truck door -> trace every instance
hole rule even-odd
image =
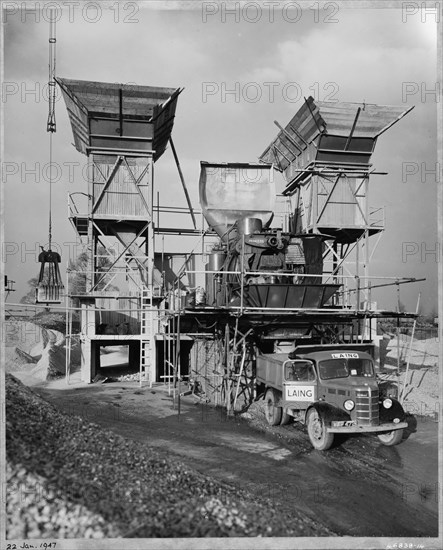
[[[314,365],[311,361],[305,360],[286,360],[283,365],[283,406],[299,410],[307,409],[309,405],[317,400],[317,378]]]

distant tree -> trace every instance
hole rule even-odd
[[[27,304],[34,304],[35,302],[35,290],[38,284],[38,277],[34,277],[27,281],[27,283],[30,288],[28,292],[20,299],[20,303]]]
[[[433,307],[427,314],[423,316],[425,321],[428,323],[433,324],[435,319],[438,318],[438,309],[435,307]]]
[[[86,293],[86,274],[88,267],[88,256],[87,252],[83,252],[74,260],[70,260],[68,265],[69,289],[69,294],[82,294]],[[99,246],[98,253],[99,257],[97,263],[98,278],[107,271],[112,263],[110,259],[105,256],[105,249]],[[27,283],[31,289],[21,298],[20,303],[27,304],[35,304],[35,291],[39,282],[38,277],[33,277]],[[105,275],[97,286],[97,290],[103,289],[109,280],[110,275]],[[108,290],[119,290],[116,286],[112,285],[108,285]]]
[[[77,295],[86,293],[86,285],[88,265],[88,255],[86,251],[83,251],[74,261],[70,260],[68,267],[69,273],[69,294]],[[102,275],[106,273],[112,264],[111,259],[106,256],[106,251],[104,247],[98,247],[97,252],[98,258],[96,264],[97,275],[96,275],[98,282],[96,289],[101,290],[107,285],[107,290],[118,290],[117,286],[108,284],[111,275],[104,275],[101,280]],[[75,307],[78,307],[77,300],[74,300]]]

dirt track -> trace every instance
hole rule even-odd
[[[127,438],[147,442],[154,447],[165,449],[198,471],[272,499],[276,506],[293,507],[320,521],[339,535],[370,536],[436,537],[438,532],[437,491],[438,474],[437,423],[429,418],[410,418],[410,429],[401,445],[390,448],[382,446],[375,437],[349,438],[326,453],[314,452],[304,430],[295,425],[273,428],[266,427],[259,409],[250,419],[227,418],[224,412],[197,402],[191,396],[180,399],[180,415],[177,404],[163,387],[140,389],[135,381],[99,385],[67,384],[62,380],[46,384],[37,384],[33,390],[65,412],[82,416]]]

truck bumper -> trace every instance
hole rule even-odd
[[[401,429],[408,427],[407,422],[401,422],[396,424],[392,423],[381,424],[377,426],[356,425],[352,426],[339,426],[327,427],[327,432],[332,433],[370,433],[395,431]]]

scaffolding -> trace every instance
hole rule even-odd
[[[309,101],[278,136],[256,164],[201,163],[200,194],[202,211],[192,209],[177,154],[170,135],[179,89],[157,89],[160,99],[148,115],[133,110],[152,101],[152,88],[132,87],[130,95],[122,86],[107,84],[102,86],[100,115],[88,102],[96,84],[59,79],[69,112],[77,149],[88,156],[92,176],[86,192],[69,195],[69,218],[88,251],[89,263],[85,272],[86,290],[82,293],[69,292],[71,303],[67,312],[68,337],[72,342],[72,312],[80,311],[83,380],[90,382],[100,367],[99,346],[117,343],[129,345],[138,364],[140,384],[163,384],[180,407],[180,396],[187,394],[225,408],[228,414],[244,410],[258,397],[255,393],[255,357],[258,350],[271,350],[290,341],[351,344],[371,341],[376,319],[410,317],[414,314],[378,309],[373,298],[378,289],[390,285],[399,290],[402,285],[419,279],[369,276],[368,269],[375,247],[370,248],[370,236],[379,239],[384,228],[384,210],[369,206],[369,176],[376,173],[369,163],[377,137],[405,113],[366,106],[358,109],[349,103],[345,109],[347,122],[335,130],[331,107]],[[245,261],[245,237],[241,235],[239,223],[258,218],[265,236],[273,216],[278,229],[269,229],[269,233],[322,238],[322,273],[291,264],[291,269],[258,269]],[[171,148],[189,208],[166,206],[154,205],[154,164],[169,143]],[[155,250],[155,235],[188,235],[199,239],[191,252],[174,253]],[[190,215],[192,228],[163,226],[160,214]],[[284,172],[287,184],[274,206],[273,167]],[[240,202],[229,191],[241,187],[244,181],[237,180],[237,168],[247,175]],[[112,333],[103,325],[129,325],[125,331]],[[358,126],[368,118],[376,127],[362,129]],[[220,300],[205,301],[204,290],[213,297],[219,292]],[[140,94],[138,104],[130,106],[134,95]],[[215,257],[223,249],[219,266]],[[80,195],[86,206],[77,206]],[[122,277],[126,283],[125,292],[121,288]],[[219,249],[212,239],[218,235]],[[173,263],[180,258],[182,266]]]
[[[372,292],[391,285],[398,293],[401,285],[424,280],[411,278],[375,277],[336,275],[346,307],[326,303],[319,307],[284,307],[285,298],[281,297],[283,307],[270,307],[266,305],[250,306],[246,293],[241,293],[240,305],[213,306],[203,303],[197,304],[190,298],[191,292],[184,296],[180,295],[180,279],[192,275],[220,275],[218,271],[189,271],[184,269],[167,297],[171,308],[165,313],[169,319],[168,331],[174,359],[171,366],[174,373],[173,388],[178,388],[180,381],[189,382],[190,392],[197,399],[211,402],[226,409],[227,415],[243,411],[258,397],[255,393],[255,358],[258,347],[264,348],[293,339],[302,343],[306,337],[319,343],[353,344],[373,342],[373,322],[382,319],[397,319],[400,327],[400,319],[413,318],[418,314],[389,310],[375,309],[373,300],[362,302],[358,294],[368,289]],[[191,366],[184,373],[181,368],[181,347],[183,334],[192,339]],[[258,273],[243,269],[229,273],[241,281]],[[330,273],[322,276],[322,284],[330,279]],[[303,275],[298,278],[318,278],[318,275]],[[278,272],[259,272],[270,277]],[[369,336],[365,334],[363,327],[369,327]],[[293,285],[302,289],[302,285]],[[240,264],[245,265],[243,259]]]

